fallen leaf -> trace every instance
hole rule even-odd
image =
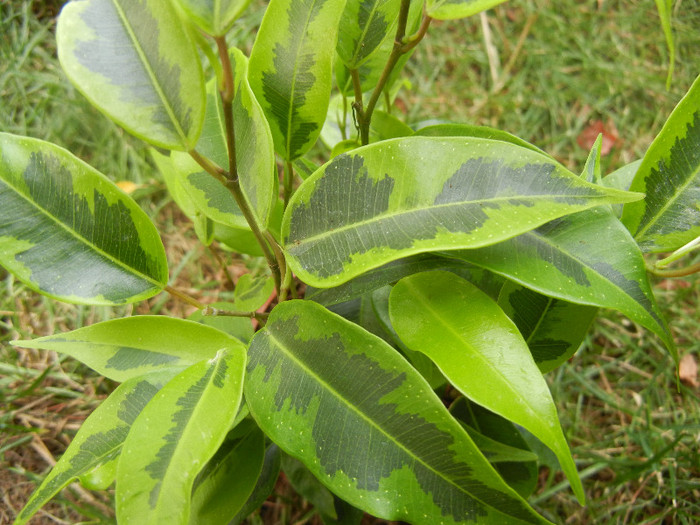
[[[695,358],[692,354],[685,354],[680,362],[678,372],[680,381],[692,388],[697,388],[700,384],[698,381],[698,365]]]
[[[590,150],[597,138],[602,132],[603,138],[601,148],[601,155],[608,155],[619,138],[618,131],[613,121],[610,118],[606,124],[600,120],[596,120],[589,123],[582,131],[577,138],[577,142],[579,146],[586,150]]]

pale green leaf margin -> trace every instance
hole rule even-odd
[[[443,20],[456,19],[468,17],[496,6],[507,0],[426,0],[426,11],[428,15],[433,18]]]

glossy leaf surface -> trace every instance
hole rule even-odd
[[[27,522],[38,510],[64,487],[79,477],[111,461],[118,456],[129,431],[137,416],[158,390],[146,378],[138,377],[130,380],[121,385],[104,401],[95,410],[84,422],[70,445],[16,518],[15,525],[21,525]]]
[[[251,0],[176,0],[179,4],[191,20],[192,20],[206,33],[213,36],[223,36],[235,21],[242,13],[250,3]]]
[[[400,0],[348,0],[340,20],[337,50],[338,54],[345,66],[351,69],[356,69],[371,55],[386,38],[392,39],[395,32],[396,20],[399,12]]]
[[[199,525],[211,525],[228,524],[241,509],[251,495],[262,470],[265,450],[265,439],[263,434],[249,418],[243,421],[230,432],[223,444],[197,477],[193,489],[189,523],[195,523]]]
[[[598,311],[597,307],[571,303],[543,295],[510,281],[502,288],[498,304],[516,325],[527,343],[534,360],[541,372],[545,373],[559,366],[572,357],[582,343],[589,328]]]
[[[58,57],[68,77],[93,105],[126,129],[147,142],[168,149],[189,150],[194,147],[200,132],[204,115],[204,79],[197,50],[170,3],[157,0],[81,0],[67,3],[61,12],[57,26]]]
[[[269,121],[277,153],[288,161],[298,158],[312,147],[318,136],[325,118],[330,96],[332,76],[332,63],[337,39],[338,23],[345,4],[345,0],[272,0],[266,11],[251,54],[249,76],[251,86]]]
[[[143,524],[188,523],[193,483],[198,473],[219,448],[234,420],[240,404],[246,356],[243,346],[220,349],[214,358],[194,364],[176,376],[158,392],[135,420],[124,444],[117,470],[116,512],[118,521],[126,523],[136,521]]]
[[[480,126],[452,123],[444,123],[442,124],[435,124],[423,127],[414,132],[414,136],[439,137],[465,137],[480,138],[503,141],[524,147],[545,155],[549,156],[547,153],[524,140],[510,133],[499,129],[486,126]]]
[[[505,1],[506,0],[426,0],[426,13],[433,18],[443,20],[465,18],[491,8]]]
[[[599,187],[586,183],[547,157],[509,143],[484,139],[409,137],[370,145],[340,156],[321,168],[301,185],[291,201],[283,219],[282,236],[290,267],[305,283],[318,287],[331,287],[389,262],[412,254],[443,249],[473,248],[491,244],[529,230],[557,217],[602,204],[638,199],[642,196]]]
[[[544,522],[516,493],[506,486],[476,448],[464,430],[449,414],[427,384],[399,354],[380,339],[310,301],[286,301],[274,309],[264,329],[257,333],[250,346],[245,395],[251,412],[262,428],[282,449],[301,460],[328,488],[353,505],[384,519],[399,519],[412,522],[453,524],[477,519],[484,523],[523,522]]]
[[[141,300],[157,294],[167,284],[168,272],[165,252],[158,233],[148,217],[135,202],[104,176],[63,149],[43,141],[0,133],[0,263],[34,290],[64,301],[85,304],[121,304]]]
[[[16,341],[16,345],[60,352],[74,357],[107,378],[120,382],[163,368],[181,369],[200,361],[213,358],[220,349],[225,348],[233,352],[240,352],[244,347],[241,342],[216,329],[195,322],[162,316],[135,316],[107,321],[68,332],[26,341]]]
[[[491,298],[467,281],[447,272],[433,270],[401,279],[391,292],[389,309],[393,327],[406,345],[429,356],[452,385],[473,401],[527,429],[554,451],[580,502],[585,500],[582,486],[566,440],[560,425],[555,405],[545,381],[535,363],[525,342],[515,325]]]
[[[558,219],[529,232],[499,244],[480,249],[455,252],[455,256],[503,275],[529,288],[549,296],[575,303],[614,309],[657,334],[675,357],[675,346],[649,284],[642,254],[629,233],[609,209],[600,208]]]
[[[267,226],[277,199],[278,186],[272,137],[265,117],[251,90],[246,77],[247,59],[238,49],[231,49],[231,59],[235,69],[235,94],[233,102],[233,116],[235,129],[236,167],[244,196],[261,229]],[[249,228],[246,221],[230,191],[218,180],[209,174],[187,154],[174,152],[172,156],[174,166],[180,177],[180,182],[198,209],[216,222],[235,228]],[[207,86],[206,118],[201,136],[197,144],[197,152],[228,171],[229,163],[224,116],[219,94],[216,89],[216,83],[212,81]]]
[[[644,252],[663,252],[674,251],[700,235],[700,145],[700,77],[697,78],[686,95],[676,107],[645,155],[630,189],[646,193],[646,198],[638,203],[626,205],[623,210],[622,220],[637,241]]]
[[[390,35],[379,43],[375,49],[357,69],[362,92],[366,94],[372,91],[377,84],[394,46],[395,27],[391,27],[389,31]],[[343,63],[339,58],[335,63],[336,73],[336,82],[341,92],[347,96],[354,97],[354,89],[349,69]],[[414,0],[410,2],[405,34],[412,35],[416,33],[423,17],[424,0]],[[415,48],[400,56],[389,77],[385,86],[385,92],[390,94],[391,99],[395,94],[394,87],[405,65],[415,50]]]

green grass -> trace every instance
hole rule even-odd
[[[502,128],[536,144],[578,172],[588,153],[576,141],[592,120],[612,121],[620,136],[611,153],[603,158],[606,173],[642,156],[670,112],[699,72],[700,3],[679,1],[673,15],[678,57],[672,88],[666,92],[667,50],[653,2],[523,0],[507,2],[486,15],[491,37],[485,41],[481,18],[434,23],[406,69],[412,88],[400,91],[397,111],[411,124],[427,119],[443,119]],[[579,507],[555,465],[543,469],[533,504],[556,523],[694,523],[700,515],[700,392],[683,384],[677,390],[674,364],[657,339],[613,312],[603,312],[576,358],[547,376],[566,432],[584,479],[589,504]],[[60,2],[10,1],[0,5],[0,130],[45,139],[66,147],[118,182],[127,179],[140,185],[140,202],[159,225],[179,287],[210,294],[212,282],[222,282],[220,267],[194,239],[191,227],[168,199],[142,145],[100,115],[68,84],[56,60],[52,18]],[[6,342],[73,329],[118,315],[152,312],[186,315],[188,310],[164,297],[116,310],[60,304],[40,297],[0,270],[0,487],[0,524],[9,522],[54,458],[60,455],[80,422],[114,386],[78,363],[50,354],[12,348]],[[655,287],[682,354],[700,355],[700,292],[697,276],[675,282],[665,281]],[[107,521],[110,493],[98,493],[89,500],[85,492],[66,491],[45,511],[69,524],[82,519],[100,523]],[[280,485],[264,523],[319,523],[301,501]],[[247,20],[235,28],[232,40],[249,49],[252,35],[246,28],[259,22],[262,3],[257,1]],[[54,523],[44,513],[34,523]]]

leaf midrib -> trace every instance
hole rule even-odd
[[[130,273],[163,290],[164,284],[158,281],[121,261],[97,246],[81,235],[59,219],[40,206],[21,191],[10,181],[6,179],[1,180],[18,195],[29,204],[30,208],[36,209],[41,214],[49,218],[49,220],[62,228],[71,236],[91,249],[99,255]],[[94,213],[90,215],[94,218]],[[132,210],[129,210],[131,216]],[[35,242],[33,246],[38,245]]]
[[[172,467],[177,462],[173,459],[178,457],[178,451],[184,447],[184,440],[181,438],[187,434],[191,434],[191,423],[203,409],[201,402],[209,392],[211,385],[216,380],[218,368],[224,364],[227,356],[227,352],[223,352],[220,356],[213,358],[217,361],[211,365],[214,367],[208,380],[190,413],[186,424],[182,431],[177,438],[175,447],[166,467],[163,477],[159,480],[161,484],[159,489],[156,503],[153,508],[157,509],[161,508],[162,497],[165,493],[169,492],[165,486],[167,481],[173,480],[180,480],[182,477],[182,473],[178,472],[174,475],[169,474]],[[158,513],[153,512],[150,517],[155,518],[154,525],[160,524]],[[189,489],[191,489],[197,474],[195,471],[188,482],[190,484]],[[190,383],[186,392],[198,382],[202,376],[197,376],[197,379]],[[205,465],[207,460],[203,460],[201,466]],[[209,366],[203,370],[205,375]],[[212,361],[206,359],[202,361]],[[185,504],[189,505],[190,501]],[[178,399],[182,399],[181,395]]]
[[[664,327],[656,322],[650,312],[615,283],[607,279],[601,274],[594,269],[585,261],[579,258],[575,255],[563,249],[552,241],[538,233],[530,231],[520,235],[525,238],[530,237],[534,237],[537,242],[543,242],[589,271],[588,277],[593,276],[617,290],[621,295],[629,300],[637,307],[641,308],[648,320],[661,329],[662,333],[666,334]],[[555,298],[567,301],[573,300],[579,304],[607,308],[611,308],[622,311],[619,307],[614,307],[608,304],[603,304],[599,301],[587,300],[583,298],[566,296],[560,293],[557,297],[557,292],[540,287],[536,290],[546,294],[552,294]],[[467,258],[472,263],[500,274],[506,277],[511,278],[532,290],[532,283],[525,281],[510,273],[491,269],[476,258]],[[547,264],[551,264],[546,260]]]
[[[466,200],[441,204],[432,204],[421,207],[402,209],[392,212],[387,212],[372,216],[368,219],[358,221],[331,229],[320,233],[297,240],[291,240],[295,246],[318,241],[320,239],[329,238],[349,230],[355,229],[368,224],[377,223],[386,220],[423,211],[454,207],[458,208],[467,205],[485,203],[497,203],[505,201],[510,201],[514,199],[524,199],[541,201],[546,202],[553,202],[553,197],[562,198],[576,198],[584,201],[591,200],[598,200],[605,197],[598,195],[583,196],[579,195],[558,195],[554,196],[547,194],[540,195],[514,196],[508,196],[488,198],[475,200]],[[573,208],[581,208],[585,209],[593,206],[587,202],[582,202],[579,204],[567,204]],[[545,222],[551,219],[545,219],[542,221],[534,221],[537,223]],[[286,238],[286,242],[289,243],[291,239]]]
[[[402,443],[398,441],[381,426],[367,416],[345,398],[333,387],[310,369],[305,362],[298,359],[268,328],[267,332],[272,342],[280,349],[300,368],[304,371],[329,392],[342,402],[342,405],[348,407],[369,424],[367,425],[376,429],[410,457],[421,464],[427,469],[446,482],[458,488],[460,492],[467,494],[476,501],[478,501],[485,506],[500,512],[500,510],[485,502],[475,495],[469,492],[439,471],[435,470],[432,465],[428,464],[420,457]]]
[[[668,209],[673,207],[679,198],[685,193],[686,189],[696,181],[700,172],[700,163],[693,169],[691,169],[687,182],[679,187],[674,184],[674,188],[678,189],[670,199],[667,199],[665,203],[658,211],[646,224],[635,233],[634,238],[640,240],[643,238],[645,233],[661,219]],[[658,167],[658,162],[656,164]]]
[[[493,369],[487,359],[483,355],[464,339],[458,331],[445,321],[425,298],[418,288],[408,280],[403,283],[411,292],[414,298],[418,300],[431,315],[432,315],[439,325],[443,326],[452,337],[462,348],[466,348],[472,356],[477,356],[480,362]],[[496,374],[500,377],[502,381],[508,388],[514,398],[520,399],[523,405],[526,406],[531,415],[538,417],[537,413],[520,393],[519,391],[512,388],[508,380],[497,366],[495,368]],[[413,349],[423,353],[435,363],[435,359],[423,349]],[[450,379],[449,375],[438,365],[448,379]],[[531,429],[527,429],[535,435],[538,435]]]
[[[161,101],[176,132],[180,137],[182,145],[189,150],[191,146],[188,138],[175,115],[174,111],[161,86],[155,74],[152,69],[143,49],[135,35],[126,15],[124,11],[119,4],[119,0],[111,0],[121,20],[124,29],[128,34],[146,72],[151,81],[152,86]]]
[[[371,24],[380,8],[378,7],[382,0],[378,0],[374,2],[370,15],[367,20],[365,27],[361,29],[360,38],[356,41],[356,45],[350,61],[353,65],[352,68],[355,69],[360,66],[355,62],[357,62],[360,49],[363,45]],[[387,28],[391,29],[391,24],[389,24]],[[366,55],[365,59],[369,57],[370,54]],[[387,33],[386,37],[390,37],[389,33]],[[357,5],[361,8],[361,4]],[[381,42],[385,42],[383,38]]]
[[[294,54],[294,68],[291,80],[289,106],[287,122],[287,128],[285,136],[286,140],[286,151],[287,157],[291,157],[294,152],[291,151],[293,120],[293,114],[296,108],[294,104],[299,57],[302,52],[305,43],[307,39],[307,29],[310,23],[312,13],[319,0],[314,0],[308,10],[306,19],[303,30],[303,36],[299,41]],[[291,20],[288,19],[288,24],[291,25]]]

